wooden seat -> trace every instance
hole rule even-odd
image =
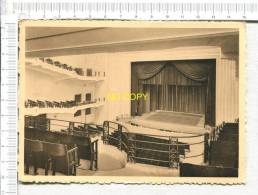
[[[59,164],[57,163],[58,159],[62,159],[62,161],[65,167],[65,169],[64,173],[67,175],[76,175],[76,167],[78,164],[78,158],[77,151],[77,147],[71,148],[73,149],[68,150],[67,145],[61,144],[52,143],[48,142],[43,142],[43,151],[47,153],[48,159],[46,162],[45,171],[45,175],[48,175],[48,171],[51,163],[52,167],[52,175],[55,175],[57,168],[57,167]]]
[[[61,105],[60,102],[53,101],[54,108],[55,107],[59,107],[60,109]]]
[[[35,140],[25,139],[25,173],[28,174],[29,174],[29,167],[31,164],[34,168],[34,175],[38,174],[37,173],[37,169],[39,166],[41,160],[45,161],[44,160],[43,148],[43,144],[41,141],[37,140]]]
[[[28,107],[36,107],[37,106],[37,102],[36,102],[32,100],[28,99]]]
[[[45,102],[38,100],[37,101],[37,106],[40,108],[44,108],[45,106]]]
[[[46,106],[49,107],[53,108],[54,107],[53,103],[49,101],[45,101]]]
[[[49,58],[48,57],[45,61],[49,64],[52,64],[53,66],[53,60]]]

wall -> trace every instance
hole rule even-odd
[[[94,85],[88,84],[77,81],[66,79],[63,80],[53,75],[44,73],[26,68],[26,84],[25,89],[26,99],[39,100],[62,101],[73,100],[75,94],[82,94],[82,100],[84,100],[86,93],[92,93],[92,97],[96,97]],[[85,116],[84,111],[82,111],[82,115],[74,118],[73,114],[48,114],[48,117],[53,118],[76,121],[81,122],[94,122],[94,115],[95,109],[92,109],[92,114]],[[74,56],[58,58],[52,58],[73,66],[83,65],[83,63],[85,56],[81,55],[79,56]]]
[[[227,53],[233,52],[237,53],[237,37],[230,39],[228,36],[225,42],[222,36],[211,41],[203,39],[202,41],[189,40],[185,40],[180,44],[173,45],[174,42],[166,43],[166,45],[170,44],[170,49],[160,49],[157,45],[157,49],[148,50],[140,47],[137,51],[127,51],[92,53],[80,55],[61,56],[55,57],[55,59],[68,64],[85,68],[90,67],[98,71],[106,71],[106,81],[93,84],[87,84],[81,87],[78,83],[72,83],[68,81],[61,84],[51,84],[53,80],[49,77],[36,74],[27,78],[27,75],[32,75],[29,71],[26,75],[26,82],[29,86],[26,90],[26,95],[29,97],[37,96],[35,97],[53,98],[73,97],[74,93],[81,92],[85,93],[88,89],[94,91],[95,95],[103,97],[111,92],[124,93],[130,93],[131,89],[131,62],[142,61],[174,60],[193,59],[216,59],[216,124],[226,121],[232,121],[238,117],[238,78],[236,73],[237,63],[236,58],[232,58],[232,55],[224,54]],[[123,100],[121,101],[106,101],[105,106],[95,110],[91,120],[100,124],[105,120],[113,120],[120,115],[130,115],[130,101]],[[48,93],[47,97],[43,95]],[[58,87],[58,91],[54,90]],[[36,80],[37,84],[34,83]],[[80,120],[83,121],[82,117]],[[44,86],[39,88],[39,86]]]
[[[231,122],[238,118],[238,79],[236,76],[237,60],[230,57],[225,57],[221,52],[223,48],[212,46],[202,46],[200,47],[188,47],[160,50],[129,52],[121,52],[107,53],[105,56],[97,54],[86,54],[89,56],[99,56],[99,58],[107,58],[107,62],[108,88],[108,92],[130,92],[131,84],[130,85],[131,62],[140,61],[170,60],[187,59],[216,59],[217,62],[216,67],[216,123],[217,125],[224,121]],[[105,112],[99,120],[105,120],[105,115],[107,120],[114,120],[118,116],[122,114],[125,115],[130,115],[130,101],[113,101],[111,102],[107,102]],[[93,61],[87,61],[87,63],[94,63]]]
[[[219,124],[223,122],[223,121],[232,122],[239,117],[238,113],[239,109],[238,104],[239,106],[239,87],[238,62],[236,57],[228,56],[224,56],[226,57],[221,58],[220,64],[221,65],[217,67],[217,85],[216,89],[217,97],[216,95],[217,101],[217,111],[216,118],[217,124]]]

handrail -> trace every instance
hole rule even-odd
[[[133,133],[128,130],[123,124],[117,122],[111,121],[105,121],[104,120],[103,127],[106,122],[122,126],[126,131],[128,133],[136,134],[145,136],[160,137],[165,137],[170,138],[168,137],[177,138],[191,138],[204,136],[207,133],[201,134],[197,134],[190,136],[171,136],[165,135],[149,134],[143,133],[133,132]],[[170,132],[172,133],[176,131],[165,130]],[[109,128],[117,130],[113,127],[110,127],[109,125]],[[155,130],[159,130],[161,129],[157,129]]]
[[[61,132],[68,131],[64,133],[84,133],[85,136],[88,133],[101,132],[97,130],[100,125],[92,123],[86,123],[74,121],[60,119],[50,118],[43,118],[35,116],[25,115],[25,118],[28,118],[28,124],[25,123],[25,127],[27,125],[32,127],[46,130],[55,132],[55,128],[60,128]],[[80,131],[79,127],[80,127],[84,128]],[[66,122],[64,123],[58,123],[58,121],[61,122]],[[41,120],[44,122],[39,122]],[[92,129],[96,127],[96,131],[95,129]],[[85,131],[82,130],[85,129]],[[78,131],[77,129],[78,126]],[[76,123],[76,127],[75,125]]]
[[[165,162],[169,163],[169,167],[178,167],[179,161],[176,159],[185,158],[192,158],[200,156],[204,156],[204,162],[207,162],[208,156],[208,151],[209,146],[208,141],[208,133],[200,134],[189,136],[158,135],[154,134],[150,134],[134,132],[130,132],[126,126],[121,123],[112,121],[104,121],[103,126],[103,142],[109,143],[109,139],[117,141],[119,143],[110,143],[121,150],[123,150],[121,145],[125,146],[128,158],[130,160],[140,159],[152,161]],[[143,158],[135,155],[137,150],[150,151],[160,153],[167,153],[169,161],[165,161],[160,159]],[[184,146],[198,145],[196,144],[204,144],[204,152],[200,154],[196,154],[191,156],[185,156],[185,154],[181,155],[179,146],[183,147],[183,150],[187,151],[187,147],[186,149]],[[167,146],[169,148],[161,150],[153,148],[144,148],[134,145],[139,142],[144,143],[148,143],[154,145]],[[150,141],[135,139],[135,135],[147,136],[145,137],[162,138],[166,138],[167,142],[163,143],[156,141]],[[178,140],[180,138],[194,138],[197,137],[202,137],[205,139],[202,141],[190,143],[179,143]],[[114,135],[109,133],[111,128],[113,133],[116,132],[118,137],[114,137]],[[176,162],[176,165],[172,164]],[[124,141],[125,138],[126,144]]]

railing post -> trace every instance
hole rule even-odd
[[[135,134],[129,133],[128,134],[128,154],[127,159],[129,162],[133,162],[134,164],[135,160]]]
[[[209,135],[210,134],[206,133],[204,135],[204,163],[207,163],[209,158],[209,142],[208,144],[209,139]]]
[[[104,121],[103,126],[103,142],[104,144],[108,144],[108,140],[109,130],[109,122],[108,121]]]
[[[95,143],[95,168],[97,171],[98,167],[98,140],[96,140]]]
[[[47,131],[50,131],[50,119],[46,119],[46,127]]]
[[[118,142],[119,140],[118,147],[121,151],[122,149],[122,127],[119,123],[118,125]]]
[[[178,168],[179,164],[179,158],[178,143],[178,138],[170,136],[169,139],[169,168]]]
[[[70,132],[74,130],[74,122],[69,122],[69,125],[68,132]]]

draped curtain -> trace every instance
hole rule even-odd
[[[145,112],[154,111],[158,109],[182,112],[188,112],[205,114],[206,124],[215,125],[215,60],[185,60],[183,61],[150,62],[137,62],[132,64],[132,93],[142,92],[147,93],[149,97],[148,101],[140,100],[131,102],[131,111],[132,115],[140,115]]]

